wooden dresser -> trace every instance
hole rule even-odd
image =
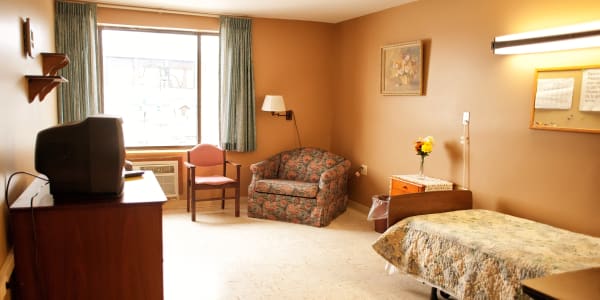
[[[166,198],[153,174],[147,171],[142,177],[126,179],[122,197],[99,199],[56,204],[45,181],[36,179],[10,207],[10,219],[15,252],[15,280],[13,297],[19,299],[163,299],[162,206]]]

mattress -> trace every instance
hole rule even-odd
[[[600,238],[583,235],[529,220],[487,210],[473,209],[409,217],[393,225],[373,243],[373,249],[399,270],[433,286],[440,288],[459,299],[527,299],[522,291],[520,281],[524,279],[600,266]]]

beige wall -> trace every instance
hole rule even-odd
[[[43,102],[37,100],[28,104],[27,83],[24,75],[41,75],[42,71],[41,62],[41,57],[37,55],[33,58],[26,58],[23,53],[23,42],[21,26],[21,18],[29,17],[34,31],[35,51],[40,52],[54,52],[54,13],[52,0],[2,0],[0,4],[0,63],[0,91],[1,95],[0,106],[0,187],[2,191],[2,198],[4,203],[4,192],[8,178],[14,171],[26,171],[35,174],[33,158],[36,133],[42,129],[56,124],[56,95],[54,91],[47,95]],[[4,262],[9,246],[6,232],[8,220],[6,206],[2,202],[2,212],[0,216],[0,265]],[[14,176],[10,185],[9,201],[13,201],[21,192],[31,180],[27,175]]]
[[[462,185],[461,119],[463,110],[471,112],[471,149],[470,188],[474,193],[474,205],[479,208],[498,210],[576,231],[600,236],[600,219],[596,216],[600,208],[600,135],[596,134],[541,131],[528,129],[534,81],[534,69],[541,68],[586,65],[598,65],[599,48],[556,53],[508,56],[494,56],[490,50],[490,42],[494,36],[596,20],[600,14],[600,2],[593,0],[559,1],[536,0],[526,1],[515,0],[495,1],[463,0],[423,0],[343,23],[336,28],[339,59],[336,69],[337,82],[332,139],[332,149],[350,158],[355,165],[368,164],[368,175],[351,181],[351,199],[369,206],[372,195],[388,192],[388,175],[414,173],[418,170],[419,159],[412,147],[414,139],[420,136],[431,135],[437,139],[434,151],[425,161],[425,175],[447,179]],[[379,95],[380,46],[418,39],[428,40],[426,94],[422,96],[383,96]]]

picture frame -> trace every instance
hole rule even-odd
[[[34,56],[34,39],[33,32],[30,20],[29,18],[26,18],[22,20],[23,41],[23,45],[24,55],[27,57],[33,58]]]
[[[422,95],[423,91],[423,44],[421,40],[413,41],[383,46],[381,49],[381,81],[380,92],[384,95]]]

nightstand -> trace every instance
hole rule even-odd
[[[418,175],[393,175],[390,177],[389,190],[389,196],[413,193],[436,191],[453,190],[453,183],[451,182],[431,177],[419,178]]]
[[[448,181],[430,177],[420,178],[416,175],[392,175],[390,178],[388,195],[389,194],[390,196],[424,192],[453,190],[453,183]],[[388,228],[387,219],[378,219],[374,221],[374,230],[379,233],[383,233]]]

